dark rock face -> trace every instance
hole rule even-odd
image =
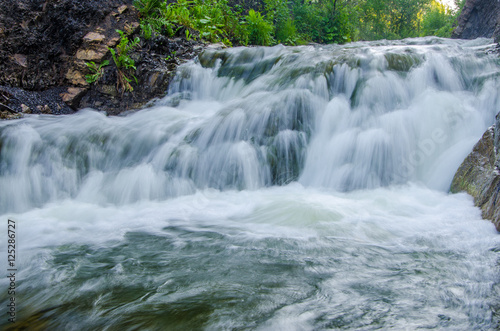
[[[154,98],[163,97],[167,92],[168,86],[175,73],[177,66],[184,61],[194,58],[203,48],[203,44],[195,41],[178,38],[171,40],[161,36],[156,36],[150,40],[141,42],[141,47],[131,54],[135,61],[137,69],[134,74],[137,79],[137,83],[133,82],[131,84],[134,89],[132,92],[123,91],[117,86],[116,67],[112,66],[105,67],[103,77],[95,84],[91,85],[88,92],[79,104],[80,108],[88,107],[105,111],[112,116],[127,110],[137,109],[142,107]]]
[[[475,205],[481,208],[483,218],[492,220],[499,232],[500,230],[500,173],[498,169],[500,162],[500,156],[497,152],[500,145],[500,117],[497,115],[497,123],[486,131],[480,140],[474,147],[472,151],[463,162],[457,171],[453,179],[450,191],[453,193],[464,191],[473,196]]]
[[[0,84],[30,90],[42,90],[59,85],[63,85],[69,59],[75,52],[82,42],[83,36],[102,20],[116,7],[132,0],[88,0],[84,1],[74,0],[20,0],[14,1],[0,0]]]
[[[474,39],[480,37],[484,37],[488,38],[495,37],[495,39],[500,38],[500,1],[496,0],[467,0],[467,1],[458,19],[458,27],[453,31],[452,38],[469,39]]]
[[[132,41],[139,33],[139,17],[130,0],[22,0],[14,1],[0,0],[0,91],[3,91],[0,100],[1,119],[17,118],[24,113],[47,113],[54,114],[69,113],[81,108],[90,107],[115,115],[127,110],[140,108],[152,99],[163,96],[178,65],[183,61],[194,58],[202,49],[202,44],[183,38],[169,39],[163,36],[155,36],[148,41],[144,40],[129,54],[134,61],[137,68],[136,72],[129,72],[127,77],[135,76],[138,80],[132,82],[133,92],[126,91],[117,83],[119,71],[113,61],[109,49],[115,47],[120,39],[117,29],[125,32]],[[92,73],[85,63],[94,62],[98,65],[109,60],[109,65],[103,68],[103,76],[94,84],[88,84],[84,75]]]

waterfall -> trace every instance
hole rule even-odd
[[[26,320],[47,309],[56,311],[38,319],[55,328],[66,328],[75,323],[83,328],[104,328],[109,325],[153,329],[170,326],[185,329],[332,329],[415,328],[488,329],[498,323],[498,277],[495,265],[500,245],[492,225],[481,219],[469,196],[447,194],[455,171],[500,110],[500,64],[489,39],[469,41],[429,37],[394,41],[361,42],[344,45],[280,46],[205,50],[197,59],[180,66],[166,97],[145,109],[115,118],[89,108],[68,116],[33,115],[17,120],[0,122],[0,219],[13,218],[20,224],[20,247],[23,251],[20,298]]]
[[[72,198],[121,204],[147,199],[162,199],[192,193],[201,188],[234,189],[254,189],[298,181],[305,186],[324,187],[342,191],[371,188],[411,182],[421,182],[432,188],[447,191],[455,170],[499,110],[498,87],[498,65],[494,56],[478,56],[485,51],[473,42],[453,42],[437,39],[425,39],[394,43],[356,43],[349,46],[321,46],[254,48],[237,48],[203,53],[198,60],[183,66],[172,84],[169,95],[152,108],[124,118],[109,118],[93,111],[83,111],[74,116],[54,119],[32,117],[13,123],[2,123],[0,135],[2,142],[0,184],[10,189],[1,191],[1,211],[19,211],[62,198]]]

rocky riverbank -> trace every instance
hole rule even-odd
[[[499,170],[500,162],[500,118],[498,114],[496,123],[485,132],[482,137],[461,165],[454,176],[450,190],[453,194],[464,191],[473,197],[475,205],[481,208],[483,218],[491,220],[500,232],[500,174]],[[458,26],[453,33],[453,38],[472,39],[480,37],[494,38],[496,43],[500,42],[500,2],[488,0],[467,0],[458,21]]]
[[[475,205],[481,208],[483,218],[492,220],[499,232],[500,230],[500,174],[498,167],[500,164],[500,155],[496,152],[500,150],[500,118],[498,115],[496,124],[488,129],[458,169],[453,179],[450,191],[453,193],[464,191],[473,197]]]
[[[467,0],[459,17],[458,20],[456,29],[453,31],[452,38],[467,39],[473,39],[481,37],[494,38],[496,42],[500,42],[500,1],[494,0]]]
[[[178,65],[184,61],[194,58],[203,48],[202,43],[177,36],[171,39],[160,36],[156,36],[146,41],[142,40],[129,54],[134,61],[137,69],[133,75],[138,79],[131,82],[133,92],[122,89],[118,81],[118,70],[112,59],[109,49],[115,47],[120,40],[120,36],[115,30],[122,30],[131,40],[138,36],[139,16],[132,4],[132,0],[92,0],[88,1],[64,0],[43,2],[31,0],[21,0],[11,3],[6,1],[0,2],[0,118],[19,118],[24,113],[66,114],[85,107],[90,107],[114,114],[141,107],[152,99],[163,96]],[[105,60],[109,61],[109,65],[102,68],[102,75],[96,84],[89,84],[84,77],[92,72],[85,63],[101,63]]]

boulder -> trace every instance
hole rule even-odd
[[[499,170],[500,156],[497,152],[500,145],[500,116],[497,116],[496,124],[488,129],[467,157],[460,166],[453,179],[450,190],[453,193],[466,192],[474,198],[475,205],[481,209],[483,218],[493,221],[498,231],[500,231],[500,174]]]
[[[481,37],[494,38],[497,40],[500,38],[500,1],[496,0],[467,0],[458,19],[458,25],[452,34],[452,38],[467,39],[473,39]]]

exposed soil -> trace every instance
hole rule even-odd
[[[139,35],[139,17],[132,5],[132,0],[0,0],[0,118],[18,118],[22,112],[37,113],[66,114],[88,106],[115,115],[127,110],[139,108],[152,99],[163,96],[167,92],[168,85],[179,64],[196,56],[203,49],[203,44],[180,37],[184,35],[183,31],[179,31],[179,37],[171,39],[161,36],[156,36],[148,41],[142,40],[139,47],[130,54],[135,61],[137,69],[133,74],[138,80],[132,82],[133,92],[124,91],[117,82],[117,69],[107,48],[114,47],[119,39],[116,29],[128,32],[130,40]],[[92,61],[99,63],[107,59],[111,64],[104,68],[103,75],[96,84],[88,84],[83,77],[90,72],[85,63]],[[89,38],[89,33],[99,37],[96,39]]]
[[[87,33],[117,7],[126,3],[131,3],[132,0],[29,0],[0,0],[0,84],[35,91],[45,90],[51,87],[64,85],[64,79],[69,61],[81,44],[83,36]]]

